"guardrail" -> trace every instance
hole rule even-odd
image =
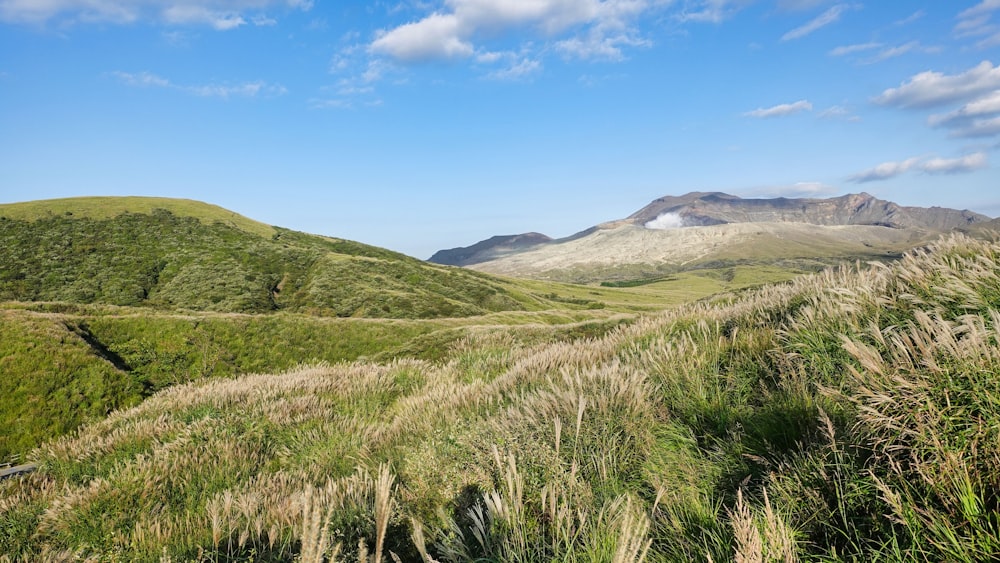
[[[0,464],[0,480],[18,476],[32,472],[38,469],[37,464],[30,463],[13,466],[9,464]]]

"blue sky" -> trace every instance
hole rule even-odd
[[[1000,216],[1000,0],[867,0],[442,0],[362,3],[315,0],[0,0],[0,202],[86,195],[148,195],[191,198],[214,203],[271,224],[370,243],[425,258],[438,249],[467,245],[492,235],[536,231],[559,237],[631,213],[657,197],[696,191],[723,191],[743,196],[827,196],[864,191],[903,204],[965,208]]]

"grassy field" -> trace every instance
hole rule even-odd
[[[0,557],[16,561],[76,559],[148,561],[529,561],[986,561],[1000,549],[1000,244],[953,237],[893,264],[835,270],[669,309],[581,338],[524,338],[520,328],[471,324],[434,359],[403,358],[335,364],[319,362],[271,375],[216,377],[170,386],[140,403],[43,445],[27,455],[40,471],[0,483]],[[571,301],[622,288],[548,290],[580,314],[603,312]],[[704,277],[704,283],[733,284],[742,274],[738,271]],[[621,307],[638,307],[642,297],[616,292]],[[657,291],[653,283],[624,290]]]
[[[442,362],[455,342],[474,331],[505,331],[526,345],[599,335],[637,315],[727,290],[733,290],[795,275],[790,271],[732,268],[722,278],[710,272],[681,275],[670,281],[634,288],[612,288],[504,279],[466,270],[433,265],[376,247],[267,226],[207,203],[160,198],[79,198],[0,205],[0,316],[5,336],[0,343],[0,461],[18,458],[45,440],[58,437],[168,386],[207,378],[282,371],[307,362],[388,361],[402,357]]]

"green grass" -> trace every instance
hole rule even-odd
[[[208,378],[166,388],[140,404],[84,426],[74,435],[47,442],[26,457],[41,464],[38,472],[0,484],[0,552],[17,561],[58,555],[146,561],[203,559],[221,561],[362,560],[364,555],[395,553],[401,560],[479,561],[985,561],[1000,551],[1000,336],[1000,244],[953,237],[886,267],[843,268],[679,307],[610,328],[616,316],[584,307],[557,314],[605,314],[592,339],[548,333],[582,326],[474,324],[477,319],[402,322],[439,323],[457,336],[434,361],[412,359],[305,367],[271,375]],[[593,289],[563,291],[548,286],[569,307]],[[734,283],[741,273],[704,274],[705,283]],[[103,331],[96,316],[88,324],[95,336]]]
[[[129,196],[117,197],[81,197],[45,200],[7,204],[0,204],[0,216],[23,221],[32,221],[60,216],[103,220],[112,219],[124,213],[143,214],[149,215],[160,208],[178,216],[192,217],[207,225],[218,222],[266,238],[271,238],[276,232],[275,228],[214,205],[192,200],[169,198]]]

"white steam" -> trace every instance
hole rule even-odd
[[[685,226],[684,218],[679,213],[671,213],[670,212],[661,214],[654,219],[645,223],[644,226],[649,229],[662,230],[675,229],[680,228]]]

